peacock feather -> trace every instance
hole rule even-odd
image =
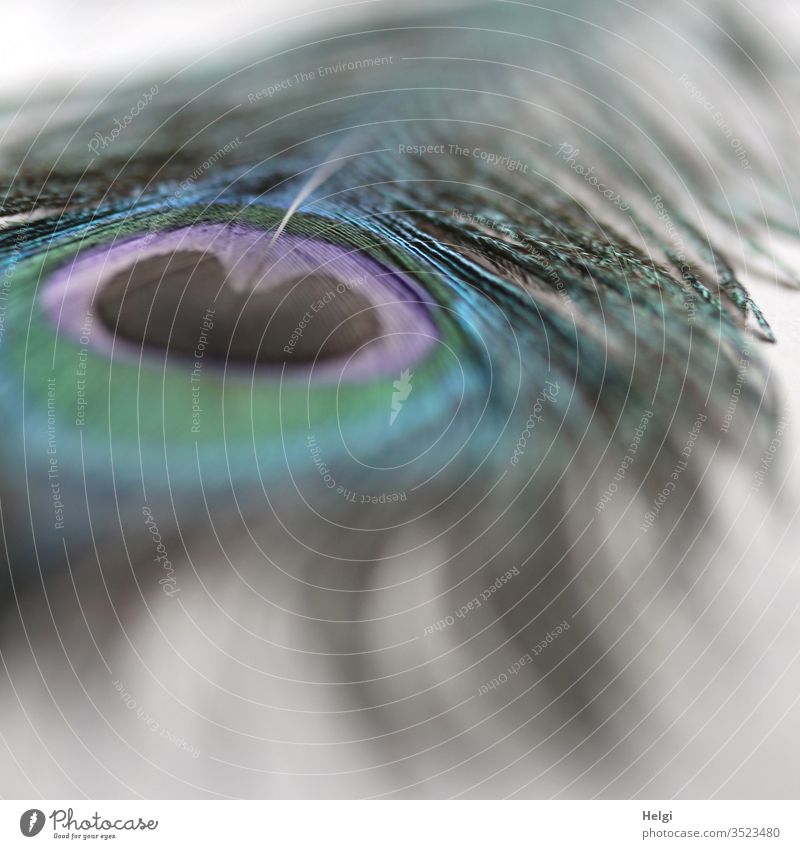
[[[733,771],[756,753],[753,739],[797,697],[786,672],[794,603],[780,581],[787,540],[752,519],[771,482],[755,493],[753,478],[783,419],[765,351],[777,338],[742,281],[769,261],[772,234],[796,239],[790,116],[774,117],[781,91],[754,78],[760,61],[777,86],[784,63],[751,32],[746,43],[733,40],[747,14],[714,4],[673,10],[575,1],[550,9],[508,2],[344,26],[331,11],[306,40],[273,33],[224,61],[214,58],[110,92],[87,88],[27,119],[8,113],[2,161],[1,275],[3,598],[2,793],[53,796],[570,796],[775,795],[759,769]],[[737,120],[738,149],[709,120],[690,85]],[[789,266],[772,272],[784,287],[796,285]]]

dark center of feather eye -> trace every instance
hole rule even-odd
[[[252,363],[303,363],[347,355],[380,336],[380,325],[373,304],[344,281],[322,274],[301,275],[270,285],[260,285],[239,292],[229,284],[227,271],[216,256],[195,251],[177,251],[171,254],[147,257],[111,277],[96,298],[95,306],[102,321],[121,338],[178,352],[193,354],[203,333],[205,356]],[[208,329],[211,308],[213,328]]]

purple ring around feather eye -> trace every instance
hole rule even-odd
[[[42,310],[59,331],[80,339],[88,312],[93,312],[94,300],[106,281],[131,267],[137,259],[183,251],[211,252],[220,260],[228,275],[226,284],[245,292],[249,286],[267,287],[313,274],[329,276],[338,283],[331,291],[333,296],[349,287],[357,290],[378,313],[382,335],[347,357],[293,365],[290,349],[283,364],[258,364],[259,373],[299,377],[329,380],[354,380],[396,373],[419,362],[438,342],[441,336],[430,311],[437,304],[411,276],[385,266],[361,250],[340,246],[314,238],[284,233],[272,244],[273,233],[238,223],[206,223],[163,232],[137,235],[83,251],[49,277],[41,296]],[[100,321],[94,321],[87,347],[120,357],[132,357],[163,366],[164,355],[118,336]],[[253,374],[253,366],[230,362],[226,372]],[[309,304],[308,314],[313,322],[314,304]],[[298,328],[282,328],[276,331],[285,334]],[[287,348],[291,349],[290,339],[287,335]]]

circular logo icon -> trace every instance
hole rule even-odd
[[[33,808],[26,811],[20,816],[20,829],[22,834],[28,837],[32,837],[38,835],[43,828],[45,823],[45,815],[41,810]]]

